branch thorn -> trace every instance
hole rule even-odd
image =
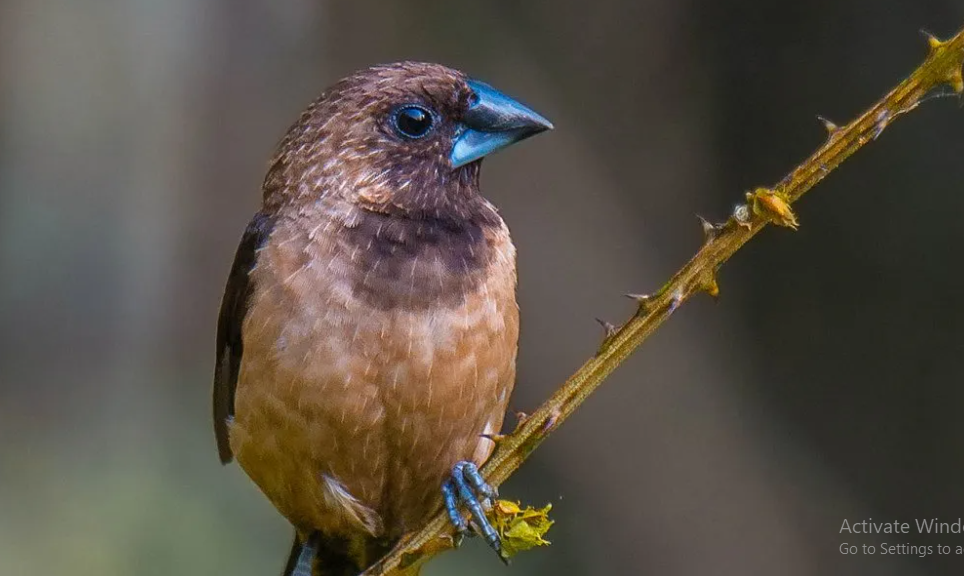
[[[947,78],[946,81],[957,93],[964,93],[964,76],[959,63]],[[925,30],[920,31],[927,39],[932,56],[949,42],[941,42],[937,37]]]
[[[597,354],[602,353],[603,351],[612,340],[617,332],[617,328],[612,324],[597,317],[596,320],[603,328],[605,332],[605,335],[597,351]]]
[[[717,280],[713,272],[709,271],[701,278],[700,288],[716,300],[719,298],[720,290]]]
[[[596,317],[596,321],[604,328],[605,334],[606,339],[612,338],[616,334],[617,330],[614,325],[606,321]]]
[[[920,32],[926,39],[930,48],[932,51],[938,49],[943,43],[935,35],[924,29],[921,29]]]
[[[710,222],[700,215],[697,214],[697,218],[699,219],[704,235],[705,242],[710,242],[716,238],[720,230],[721,226],[714,224]]]
[[[817,115],[817,119],[822,123],[831,138],[836,135],[841,128],[836,124],[827,118],[821,115]]]
[[[636,301],[641,309],[644,310],[648,309],[652,303],[653,297],[652,295],[644,294],[637,294],[629,293],[624,296],[635,301]]]
[[[503,434],[490,434],[484,433],[479,436],[486,439],[487,439],[497,444],[504,440],[507,436]]]
[[[530,415],[522,411],[516,410],[514,412],[517,422],[515,430],[517,431],[521,429],[529,418]]]

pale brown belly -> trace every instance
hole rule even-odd
[[[518,324],[513,280],[500,290],[483,285],[478,293],[446,309],[411,312],[368,309],[363,302],[326,296],[316,309],[296,287],[281,285],[263,291],[253,302],[244,326],[244,352],[229,440],[239,463],[272,502],[298,529],[342,533],[368,532],[377,536],[395,537],[415,527],[440,504],[439,487],[455,462],[470,458],[481,464],[494,446],[480,434],[499,430],[514,379]]]

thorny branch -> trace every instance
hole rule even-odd
[[[962,66],[964,62],[964,29],[952,38],[943,42],[927,34],[930,51],[924,62],[909,76],[869,109],[847,125],[838,126],[820,117],[828,132],[828,139],[821,147],[772,188],[759,188],[747,194],[747,203],[738,205],[726,223],[715,225],[701,218],[706,240],[695,256],[660,289],[652,295],[628,295],[638,302],[638,311],[619,329],[605,323],[606,336],[598,352],[583,365],[534,413],[522,420],[514,432],[500,439],[492,456],[482,469],[483,476],[494,486],[500,485],[515,471],[534,449],[586,399],[616,367],[620,364],[683,303],[699,291],[717,296],[716,270],[769,223],[796,228],[797,220],[790,206],[857,150],[880,135],[897,117],[916,108],[931,90],[947,84],[957,93],[964,93]],[[366,571],[362,576],[395,576],[412,571],[432,556],[454,546],[453,531],[444,512],[440,511],[422,529],[405,537],[392,552]]]

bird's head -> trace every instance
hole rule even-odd
[[[485,156],[552,127],[546,118],[484,83],[467,78],[463,73],[440,65],[414,62],[402,62],[368,68],[345,78],[323,93],[302,115],[283,140],[265,184],[266,201],[275,193],[303,198],[334,195],[370,211],[403,216],[458,215],[478,194],[479,161]]]

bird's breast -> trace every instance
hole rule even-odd
[[[479,434],[499,430],[514,377],[518,329],[514,248],[504,227],[396,220],[379,216],[357,220],[353,227],[293,219],[280,222],[259,256],[252,277],[255,292],[244,325],[244,351],[230,442],[239,462],[285,515],[297,525],[328,530],[359,530],[396,534],[411,528],[437,505],[439,485],[453,463],[463,459],[484,460],[493,446]]]

